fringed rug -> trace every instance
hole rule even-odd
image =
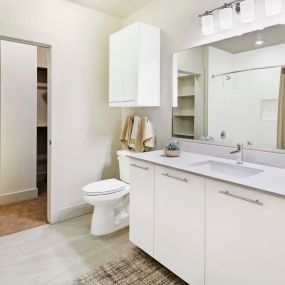
[[[74,284],[79,285],[129,285],[133,284],[152,285],[187,285],[187,284],[167,269],[143,252],[138,249],[134,249],[129,256],[117,260],[106,264],[105,266],[101,266],[94,271],[86,274],[78,278],[74,281]]]

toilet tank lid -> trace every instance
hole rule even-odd
[[[127,150],[118,150],[117,153],[118,156],[121,157],[125,157],[129,154],[133,153],[133,151]]]

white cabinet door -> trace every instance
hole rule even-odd
[[[135,24],[137,25],[132,25],[126,28],[122,31],[123,35],[123,87],[122,102],[128,103],[129,102],[134,102],[137,96],[138,92],[137,88],[138,78],[138,71],[139,49],[139,39],[140,31],[139,24]]]
[[[118,32],[110,36],[110,40],[109,61],[109,102],[112,103],[116,103],[121,102],[123,94],[123,73],[122,75],[123,67],[123,58],[122,54],[123,50],[123,36],[121,32]]]
[[[130,181],[130,240],[140,248],[153,257],[153,246],[154,224],[154,165],[152,164],[137,160],[131,160]]]
[[[204,206],[205,192],[205,180],[198,176],[194,176],[183,172],[156,166],[155,173],[155,230],[154,257],[160,262],[191,285],[204,285],[204,232],[205,210]]]
[[[234,186],[207,179],[206,184],[206,285],[281,285],[285,284],[285,229],[284,225],[285,209],[285,199],[249,189]]]

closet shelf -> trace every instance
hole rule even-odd
[[[37,88],[40,89],[47,89],[48,85],[47,83],[37,83]]]
[[[181,79],[192,77],[196,77],[201,75],[200,74],[192,73],[180,73],[179,71],[178,76],[178,78]]]
[[[195,94],[189,94],[185,95],[178,95],[178,98],[188,98],[195,97]]]
[[[195,117],[194,114],[174,114],[174,117]]]
[[[187,133],[179,132],[175,132],[174,135],[175,136],[191,137],[194,137],[194,133],[189,133],[191,132]]]

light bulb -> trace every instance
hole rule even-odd
[[[282,9],[282,0],[265,0],[265,11],[267,16],[272,16],[281,13]]]
[[[242,23],[246,23],[253,22],[255,19],[255,4],[254,0],[245,0],[241,2],[240,1],[241,17],[241,21]]]
[[[206,14],[204,15],[203,15],[201,19],[202,23],[202,34],[205,35],[209,35],[213,33],[214,33],[214,19],[212,14]]]
[[[223,7],[225,8],[221,8],[219,12],[220,20],[220,26],[222,30],[229,29],[232,27],[233,23],[233,11],[231,7]]]

